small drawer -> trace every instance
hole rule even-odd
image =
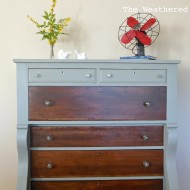
[[[36,121],[40,120],[44,121],[49,120],[55,121],[56,120],[69,120],[82,120],[86,121],[91,120],[159,120],[166,120],[166,86],[158,86],[122,87],[87,87],[81,86],[69,87],[65,86],[61,87],[50,87],[52,86],[44,87],[33,87],[29,87],[29,120],[33,121],[32,120]]]
[[[160,179],[152,179],[146,180],[142,179],[142,180],[104,180],[96,181],[98,180],[88,181],[40,181],[36,181],[31,183],[31,190],[79,190],[127,190],[163,190],[163,181]]]
[[[97,81],[96,80],[96,70],[94,69],[29,69],[29,83],[60,83],[58,82],[62,83],[66,82],[71,83],[76,83],[91,82],[89,83]]]
[[[97,151],[93,150],[83,150],[47,151],[41,151],[31,150],[31,178],[66,177],[106,177],[110,176],[114,177],[121,176],[163,176],[163,150],[101,150]]]
[[[97,127],[93,126],[85,126],[71,127],[73,126],[65,127],[59,127],[55,126],[47,127],[42,127],[36,126],[38,127],[31,127],[30,134],[31,143],[31,147],[103,147],[126,146],[163,146],[163,126],[117,126],[118,127],[110,126],[101,126]]]
[[[110,83],[128,83],[126,82],[133,83],[166,83],[166,70],[122,70],[118,69],[118,70],[107,69],[104,69],[100,70],[100,80],[101,82]]]

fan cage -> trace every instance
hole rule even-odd
[[[143,26],[149,19],[154,18],[156,19],[156,21],[149,29],[145,31],[147,35],[152,39],[151,44],[147,45],[144,45],[144,48],[149,46],[152,45],[157,38],[160,32],[160,26],[159,22],[155,16],[154,16],[150,13],[137,13],[130,16],[130,17],[134,17],[140,24],[140,26]],[[120,43],[124,48],[132,50],[132,51],[135,55],[134,50],[136,47],[138,42],[135,37],[134,39],[133,39],[127,44],[122,43],[121,40],[122,36],[126,34],[125,33],[131,30],[135,30],[134,29],[127,25],[127,21],[129,17],[123,21],[125,22],[120,25],[118,33],[118,39]]]

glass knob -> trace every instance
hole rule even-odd
[[[150,163],[147,161],[143,161],[143,166],[146,168],[150,167]]]
[[[151,105],[152,104],[148,101],[146,101],[142,104],[146,107],[150,107]]]
[[[52,169],[53,168],[53,164],[52,163],[48,163],[47,166],[48,169]]]
[[[41,74],[36,74],[35,76],[36,78],[40,78],[41,76]]]
[[[86,74],[86,78],[91,78],[93,76],[90,74]]]
[[[109,73],[108,75],[107,73],[107,78],[112,78],[113,76],[113,75]]]
[[[45,100],[45,105],[48,106],[52,106],[53,104],[53,102],[48,100],[46,102]]]
[[[145,134],[143,135],[142,136],[143,140],[147,141],[149,138],[150,137],[146,134]]]
[[[48,141],[52,141],[53,140],[53,136],[51,135],[47,135],[46,140]]]

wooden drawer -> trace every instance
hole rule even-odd
[[[31,127],[30,133],[31,133],[30,140],[31,138],[31,147],[98,147],[121,146],[163,146],[163,126],[126,126],[128,127],[122,126],[105,126],[107,127],[101,126],[97,127],[93,126],[79,126],[75,127],[71,126],[61,127],[54,126],[48,127],[41,127]]]
[[[85,83],[91,82],[91,83],[96,81],[96,69],[29,69],[29,82],[32,83],[53,83],[58,82],[65,83],[63,82],[76,83],[86,82]]]
[[[166,70],[138,70],[132,69],[134,70],[116,69],[118,70],[112,69],[103,69],[101,70],[100,71],[100,80],[101,82],[116,83],[166,83]]]
[[[82,150],[74,150],[76,151],[69,150],[64,151],[31,151],[31,178],[56,177],[101,177],[110,176],[114,177],[119,176],[163,176],[163,151],[161,150],[105,150],[96,151]]]
[[[163,190],[163,184],[162,180],[118,180],[112,181],[114,180],[110,181],[67,181],[57,182],[59,181],[53,182],[32,182],[31,185],[32,186],[31,190],[78,190]]]
[[[166,87],[98,87],[68,87],[29,87],[29,120],[43,120],[41,121],[48,120],[116,120],[166,120]]]

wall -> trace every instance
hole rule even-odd
[[[125,18],[135,12],[124,11],[123,7],[138,8],[141,12],[143,6],[155,7],[164,6],[168,8],[183,7],[188,6],[188,12],[169,13],[154,12],[153,14],[159,19],[161,26],[161,31],[158,39],[152,46],[146,49],[146,54],[157,56],[160,59],[181,59],[182,63],[179,66],[179,94],[178,98],[179,120],[179,138],[177,154],[177,166],[179,174],[179,178],[180,190],[190,190],[190,142],[189,138],[190,134],[189,118],[190,110],[190,103],[189,99],[190,95],[190,59],[189,55],[190,29],[189,21],[190,15],[190,5],[189,0],[166,0],[153,1],[147,0],[140,1],[140,0],[85,0],[59,0],[56,11],[59,18],[68,16],[72,17],[72,22],[66,31],[71,35],[62,37],[55,46],[56,54],[59,48],[69,51],[77,50],[86,52],[89,59],[117,59],[121,56],[126,55],[131,55],[130,51],[123,48],[119,43],[117,39],[117,34],[119,26]],[[1,104],[0,109],[0,190],[15,190],[16,185],[17,167],[16,132],[16,82],[15,65],[12,60],[15,58],[49,58],[49,47],[46,41],[41,42],[41,37],[34,33],[38,31],[26,17],[28,14],[40,20],[43,11],[49,8],[50,0],[22,0],[12,1],[9,0],[5,1],[1,1],[1,7],[0,16],[1,22],[0,37],[0,63],[1,67],[0,76],[0,100]],[[73,53],[72,58],[76,58]]]

